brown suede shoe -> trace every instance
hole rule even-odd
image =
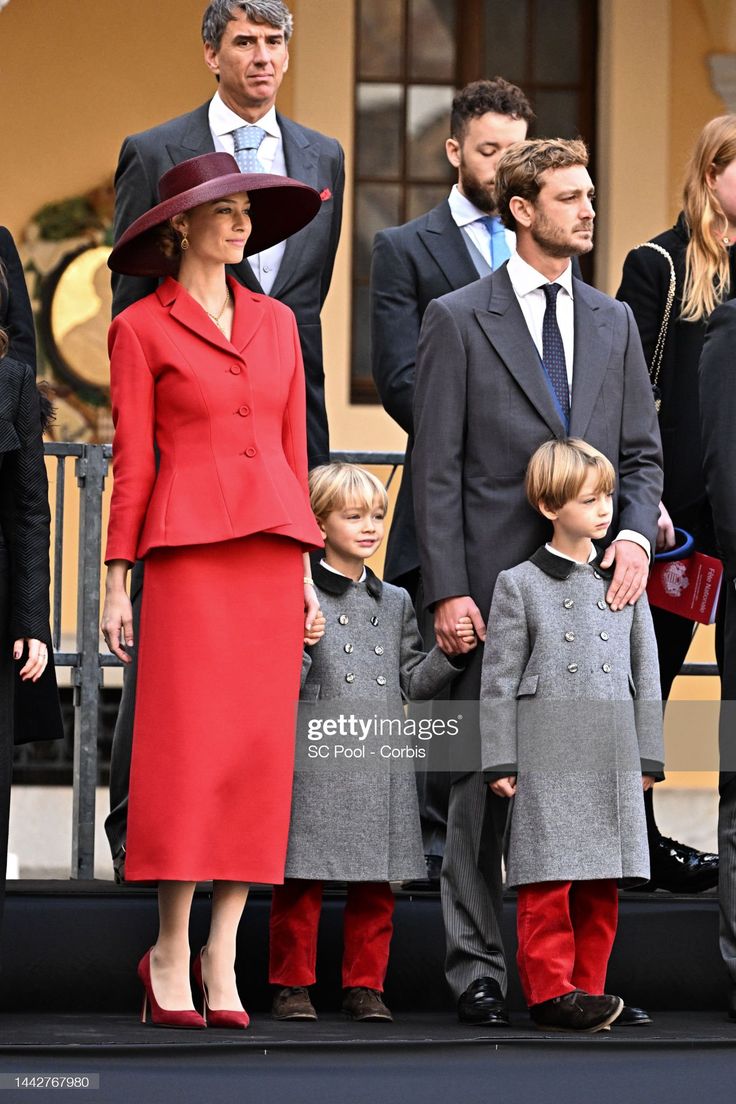
[[[356,1021],[393,1022],[392,1014],[386,1006],[379,991],[364,987],[352,987],[344,990],[342,1010],[349,1018]]]
[[[311,1002],[307,988],[303,987],[281,987],[275,993],[272,1005],[272,1018],[283,1021],[290,1020],[317,1020],[317,1014]]]

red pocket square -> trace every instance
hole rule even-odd
[[[324,188],[320,193],[320,198],[322,202],[324,202],[332,198],[332,194],[330,188]]]

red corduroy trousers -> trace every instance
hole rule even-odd
[[[517,963],[522,987],[528,1005],[532,1006],[578,989],[597,995],[604,993],[607,968],[617,928],[618,910],[618,887],[614,879],[587,881],[547,882],[518,886],[517,929],[518,940]]]
[[[293,987],[312,985],[316,979],[317,936],[322,902],[323,882],[288,878],[284,884],[274,886],[270,922],[270,948],[269,979],[272,984]],[[393,925],[394,896],[388,883],[348,883],[343,923],[343,944],[342,984],[344,988],[365,987],[382,991],[388,962]]]

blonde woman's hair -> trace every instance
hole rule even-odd
[[[388,496],[382,483],[375,475],[357,465],[346,463],[331,463],[316,467],[309,473],[309,486],[311,507],[316,518],[322,522],[332,511],[343,509],[347,505],[372,509],[377,498],[385,512],[388,506]]]
[[[538,510],[540,501],[549,511],[557,511],[577,497],[590,471],[594,470],[597,474],[596,492],[612,493],[615,485],[615,474],[613,466],[605,455],[581,439],[571,439],[547,441],[534,452],[527,468],[525,486],[527,497],[531,505]]]
[[[728,228],[728,221],[708,181],[709,172],[714,172],[717,176],[736,156],[736,115],[730,114],[711,119],[701,132],[687,167],[683,192],[683,209],[690,233],[686,254],[686,271],[683,291],[681,317],[684,321],[696,322],[705,318],[728,296],[730,280],[728,247],[723,240]]]

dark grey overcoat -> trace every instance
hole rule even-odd
[[[641,777],[644,772],[661,776],[664,755],[657,649],[646,596],[614,614],[604,600],[611,576],[597,564],[575,564],[542,548],[529,560],[497,576],[483,660],[481,720],[483,766],[487,780],[517,773],[518,778],[508,834],[507,885],[519,885],[555,880],[621,879],[629,882],[649,879],[649,859]]]
[[[366,760],[335,758],[316,760],[295,772],[290,831],[285,876],[291,878],[350,881],[398,881],[426,876],[413,763],[404,759],[382,758],[379,749],[385,745],[405,746],[405,739],[366,739]],[[314,577],[326,623],[326,633],[320,643],[304,651],[301,701],[315,704],[315,715],[334,717],[352,710],[361,717],[402,718],[404,701],[432,699],[460,670],[436,647],[424,653],[413,607],[406,591],[378,579],[368,568],[365,582],[358,583],[315,564]],[[359,747],[357,736],[341,740],[344,746]],[[304,764],[304,747],[297,747],[297,762]],[[300,718],[298,742],[307,738]]]

